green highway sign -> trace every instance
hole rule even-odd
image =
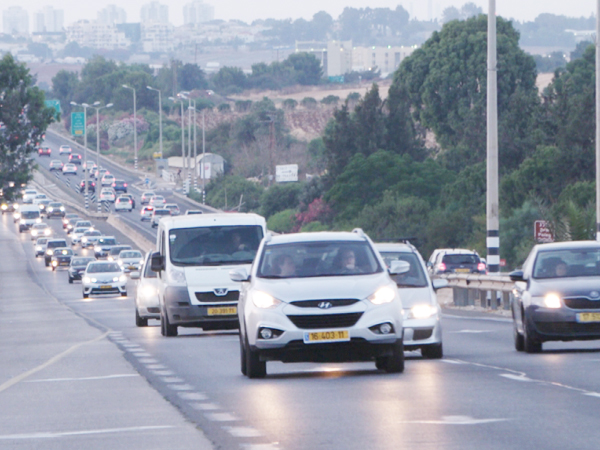
[[[83,136],[85,133],[85,116],[84,112],[71,112],[71,134],[74,136]]]
[[[50,100],[45,100],[45,105],[46,107],[55,109],[55,112],[54,116],[56,120],[58,118],[58,114],[61,112],[60,101],[55,99],[48,99]]]

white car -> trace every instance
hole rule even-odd
[[[114,175],[107,173],[101,178],[101,186],[112,186],[115,180],[115,179]]]
[[[100,231],[92,229],[87,229],[84,233],[81,238],[81,244],[82,248],[89,247],[94,247],[98,241],[103,235]]]
[[[36,196],[38,194],[36,190],[32,189],[27,189],[24,191],[23,198],[23,203],[27,204],[31,204]]]
[[[404,261],[411,265],[408,273],[392,276],[398,287],[402,300],[402,305],[404,309],[404,347],[408,350],[415,350],[420,349],[423,357],[430,359],[438,359],[443,357],[442,329],[440,320],[441,314],[435,291],[448,286],[448,281],[441,279],[431,280],[427,272],[426,265],[415,247],[409,244],[399,243],[379,243],[374,244],[389,268],[394,260]]]
[[[71,245],[75,245],[81,243],[81,240],[86,231],[90,229],[91,228],[80,227],[79,228],[75,228],[71,234]]]
[[[125,211],[132,212],[133,208],[133,204],[131,198],[123,196],[119,196],[116,200],[114,205],[115,211]]]
[[[74,164],[70,163],[63,165],[62,171],[63,175],[69,175],[67,174],[77,175],[77,166]]]
[[[82,293],[84,298],[88,298],[90,295],[101,294],[115,294],[123,296],[127,296],[127,277],[116,262],[101,261],[90,262],[82,276]]]
[[[154,207],[150,206],[144,206],[143,208],[142,206],[140,213],[141,217],[141,221],[150,220],[151,220],[153,215]]]
[[[59,155],[64,155],[62,154],[70,155],[72,152],[72,150],[70,146],[66,145],[61,145],[59,149]]]
[[[266,375],[266,360],[277,360],[288,362],[330,362],[375,361],[376,368],[391,373],[404,372],[404,360],[402,303],[396,284],[389,275],[407,272],[410,266],[405,262],[395,260],[389,271],[370,240],[360,229],[353,232],[300,233],[275,236],[267,234],[260,247],[250,273],[241,268],[230,272],[231,280],[244,283],[239,299],[238,314],[240,325],[241,372],[250,378],[260,378]]]
[[[136,311],[135,316],[136,326],[141,327],[147,327],[149,319],[160,319],[159,288],[157,276],[156,272],[152,271],[150,264],[151,252],[146,257],[145,262],[139,271],[131,272],[131,280],[138,280],[135,299],[135,303]]]
[[[141,204],[143,205],[148,204],[153,196],[156,195],[155,192],[151,191],[146,191],[142,193],[141,200]]]
[[[49,198],[44,194],[36,194],[32,201],[33,204],[37,205],[42,201],[49,200]]]
[[[44,237],[49,238],[52,234],[52,230],[49,226],[48,224],[41,222],[43,223],[37,223],[33,225],[32,226],[30,231],[31,235],[31,239],[34,240],[38,239],[40,237]]]
[[[132,271],[138,271],[143,263],[143,256],[141,252],[137,250],[122,250],[119,254],[116,260],[121,267],[126,274]]]
[[[180,210],[177,204],[171,203],[169,203],[164,205],[164,208],[170,210],[171,214],[171,216],[175,216],[180,215]]]
[[[35,256],[37,257],[45,255],[47,240],[48,242],[48,238],[44,237],[40,238],[38,238],[35,245]]]
[[[170,210],[163,208],[157,208],[159,207],[155,208],[153,212],[150,220],[152,228],[156,228],[157,227],[160,220],[165,217],[169,217],[171,215]]]
[[[163,207],[166,203],[166,201],[164,197],[159,195],[154,195],[150,200],[148,204],[155,207],[156,208]]]
[[[116,194],[112,188],[103,188],[100,195],[100,201],[103,202],[115,202],[116,198]]]

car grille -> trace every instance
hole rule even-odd
[[[414,329],[413,340],[424,340],[429,338],[432,336],[433,328],[428,328],[426,329]]]
[[[554,334],[586,335],[587,334],[600,334],[600,323],[585,323],[563,322],[536,322],[536,327],[541,333]]]
[[[305,315],[289,315],[287,316],[298,328],[303,329],[340,328],[346,328],[355,325],[363,314],[361,311],[357,313],[337,314]]]
[[[572,309],[600,309],[600,301],[593,301],[584,297],[579,298],[570,298],[564,299],[565,306]]]
[[[111,287],[110,289],[106,289],[94,288],[91,289],[90,294],[120,294],[119,288],[115,287]]]
[[[305,308],[318,308],[321,303],[325,302],[331,304],[331,307],[337,307],[348,306],[356,303],[361,300],[355,299],[321,299],[319,300],[301,300],[290,302],[290,304],[298,307]]]
[[[198,301],[206,303],[213,303],[224,302],[239,301],[239,291],[231,290],[233,291],[228,291],[226,295],[220,296],[217,295],[213,292],[196,292],[195,294]]]

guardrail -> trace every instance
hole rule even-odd
[[[467,306],[472,305],[495,310],[500,307],[506,310],[510,309],[510,305],[513,294],[514,282],[506,275],[486,275],[464,274],[449,274],[445,275],[439,275],[435,278],[446,279],[449,285],[453,290],[453,301],[456,306]]]

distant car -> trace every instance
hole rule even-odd
[[[127,283],[127,277],[116,262],[100,261],[88,263],[85,271],[82,275],[82,296],[87,299],[90,295],[99,294],[115,294],[125,296],[127,295],[126,285]]]
[[[41,201],[48,200],[50,199],[44,194],[42,194],[38,193],[32,201],[33,204],[38,205]]]
[[[38,150],[38,155],[41,156],[51,156],[51,154],[52,152],[50,147],[40,147]]]
[[[59,160],[53,160],[50,162],[49,169],[51,171],[58,170],[62,170],[64,166],[63,162]]]
[[[37,204],[40,210],[40,214],[47,217],[47,208],[50,203],[51,203],[51,200],[47,199],[43,199],[43,200],[38,201]]]
[[[199,210],[186,210],[185,215],[190,215],[203,214],[203,211]]]
[[[75,280],[81,280],[86,268],[89,263],[97,260],[92,257],[77,257],[72,257],[68,272],[68,280],[71,285]]]
[[[95,187],[96,185],[94,181],[92,180],[88,180],[87,184],[88,186],[88,193],[95,193]],[[79,188],[81,194],[85,193],[85,180],[83,180],[80,182],[80,186]]]
[[[77,175],[77,168],[74,164],[68,163],[63,166],[62,171],[63,175],[69,175],[67,174]]]
[[[163,208],[155,208],[150,219],[152,228],[156,228],[161,218],[168,216],[172,215],[171,214],[170,210]]]
[[[69,219],[67,224],[66,229],[67,234],[70,234],[76,228],[76,224],[82,220],[80,217],[77,217]]]
[[[95,248],[94,246],[95,257],[98,258],[106,257],[112,247],[118,245],[117,239],[113,236],[104,236],[99,238],[97,242]]]
[[[107,255],[107,260],[110,261],[117,261],[119,255],[122,251],[131,250],[133,249],[130,245],[114,245],[116,246],[112,246]]]
[[[143,263],[143,256],[141,252],[137,250],[122,250],[118,255],[116,262],[121,266],[125,273],[129,273],[131,271],[135,271],[140,270],[140,268]]]
[[[83,248],[90,247],[94,247],[98,241],[102,236],[101,232],[97,230],[87,229],[89,230],[85,231],[81,238],[81,247]]]
[[[27,204],[31,204],[35,198],[37,194],[38,194],[36,190],[32,189],[26,189],[23,194],[23,198],[22,199],[23,203]]]
[[[68,267],[74,254],[73,250],[69,248],[57,248],[53,250],[50,264],[53,271],[60,267]]]
[[[97,166],[94,166],[89,169],[89,173],[91,178],[96,178],[97,180],[97,174],[98,170]]]
[[[67,145],[61,145],[59,149],[59,155],[68,154],[66,155],[71,155],[72,151],[71,147]]]
[[[3,201],[0,205],[0,209],[2,212],[2,214],[9,213],[13,213],[18,210],[19,206],[19,204],[15,202],[11,202]]]
[[[55,249],[60,248],[69,248],[65,239],[49,239],[46,244],[46,249],[44,254],[44,258],[45,266],[47,267],[49,266]]]
[[[97,180],[102,180],[103,176],[106,174],[111,173],[105,168],[99,168],[96,172],[96,176]]]
[[[129,194],[121,194],[120,197],[126,197],[130,199],[132,203],[132,209],[135,209],[136,204],[135,197],[133,195]]]
[[[169,204],[165,204],[164,208],[170,210],[172,216],[176,216],[180,214],[180,210],[177,204],[171,203],[167,203]]]
[[[112,174],[106,173],[101,179],[101,183],[100,183],[102,187],[111,187],[115,180],[115,178]]]
[[[45,237],[41,237],[37,239],[35,246],[35,257],[43,256],[45,252],[46,248],[46,245],[49,238]]]
[[[141,221],[145,221],[146,220],[150,221],[151,220],[154,209],[154,207],[152,206],[143,206],[141,210]]]
[[[127,188],[128,184],[123,180],[114,180],[112,184],[112,188],[117,192],[127,193]]]
[[[69,161],[69,163],[74,164],[81,165],[82,163],[82,155],[73,153],[71,154],[70,154],[68,159]]]
[[[103,188],[100,195],[100,201],[103,202],[115,202],[116,198],[116,194],[112,188]]]
[[[63,229],[67,229],[69,222],[71,219],[75,219],[76,218],[80,220],[77,214],[75,213],[67,213],[63,218],[62,222],[63,226]]]
[[[56,217],[60,217],[61,218],[65,216],[65,212],[66,210],[64,206],[61,202],[50,202],[47,207],[46,210],[46,214],[48,218]]]
[[[433,261],[428,263],[428,270],[431,276],[454,273],[477,274],[486,274],[486,265],[482,262],[480,257],[474,250],[462,249],[444,249],[443,251],[439,251]]]
[[[142,193],[141,200],[141,204],[143,205],[148,204],[153,196],[156,195],[155,192],[151,191],[146,191]]]
[[[73,245],[80,244],[82,238],[86,231],[90,229],[89,227],[77,227],[79,228],[75,228],[71,234],[71,245]]]
[[[150,206],[154,206],[155,208],[160,207],[164,207],[164,206],[166,203],[166,201],[164,197],[159,195],[154,195],[150,200],[149,204]]]
[[[52,234],[52,230],[47,223],[37,223],[33,225],[32,226],[30,230],[31,238],[32,240],[36,240],[40,237],[44,237],[49,238]]]
[[[144,265],[140,267],[139,272],[131,272],[131,276],[132,280],[138,280],[136,292],[135,303],[136,310],[135,315],[136,326],[140,327],[144,327],[148,326],[148,319],[160,319],[159,288],[157,273],[152,271],[150,262],[151,252],[146,255]]]
[[[115,204],[115,211],[125,211],[132,212],[133,208],[132,200],[128,197],[122,196],[120,196],[116,199]]]

